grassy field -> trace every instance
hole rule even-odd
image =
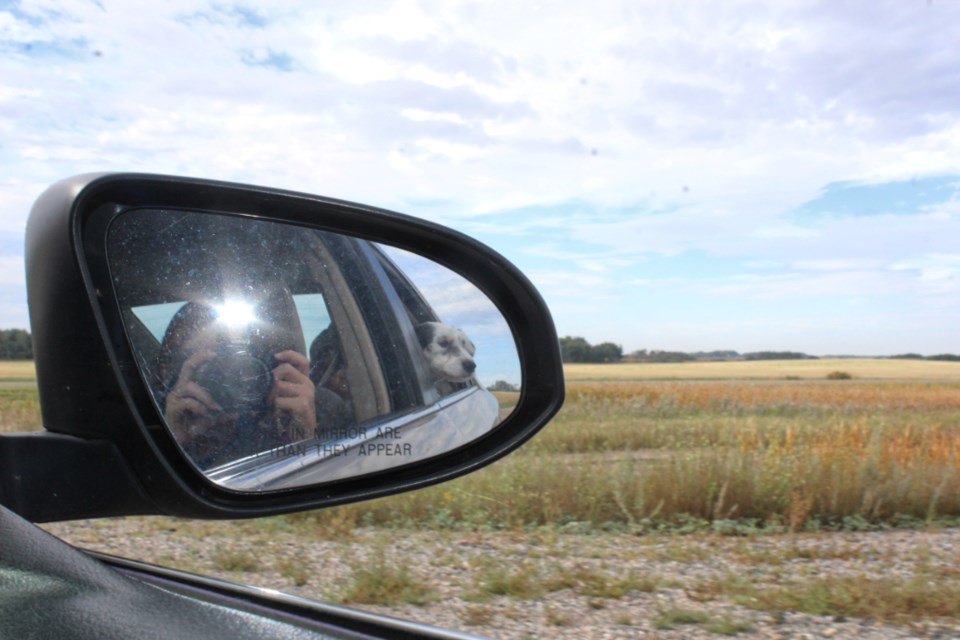
[[[0,361],[0,433],[37,430],[41,428],[40,411],[35,381],[34,361]]]
[[[839,359],[835,360],[567,366],[567,403],[561,412],[543,432],[515,454],[489,468],[447,484],[417,492],[304,517],[361,523],[513,528],[548,525],[635,530],[787,530],[850,529],[919,524],[960,515],[960,365],[943,362]],[[850,374],[851,379],[827,379],[835,370]]]
[[[483,470],[450,483],[385,499],[291,517],[355,525],[522,528],[549,525],[638,530],[748,528],[799,530],[915,524],[960,515],[960,364],[939,361],[831,360],[568,366],[567,405],[545,430],[515,454]],[[28,430],[39,425],[35,388],[0,387],[0,431]],[[833,371],[846,371],[852,379],[833,380],[826,377]],[[10,371],[24,371],[22,363]]]
[[[41,425],[39,401],[36,388],[33,384],[13,383],[0,383],[0,433],[40,430]]]

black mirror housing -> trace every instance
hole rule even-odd
[[[246,518],[329,506],[410,490],[457,477],[497,460],[533,436],[559,409],[563,400],[563,375],[557,337],[549,311],[531,283],[502,256],[465,235],[422,220],[376,208],[321,197],[265,188],[187,178],[137,174],[88,174],[54,184],[37,200],[27,224],[26,246],[28,298],[44,433],[0,435],[0,464],[7,472],[0,480],[0,502],[34,521],[151,513],[204,518]],[[445,453],[374,473],[276,491],[246,493],[213,483],[185,458],[151,398],[122,322],[107,256],[107,234],[117,216],[138,209],[185,210],[277,222],[346,235],[416,253],[467,278],[491,300],[508,324],[517,348],[523,382],[521,396],[513,412],[487,434]]]

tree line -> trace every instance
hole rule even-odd
[[[742,353],[732,350],[701,351],[688,353],[684,352],[652,350],[639,350],[627,355],[624,359],[633,362],[681,362],[704,361],[752,360],[795,360],[818,359],[818,357],[799,352],[787,351],[763,351]]]
[[[639,350],[625,355],[621,346],[611,342],[604,342],[593,346],[583,337],[564,336],[560,340],[561,353],[564,363],[608,363],[625,361],[634,362],[646,362],[671,363],[704,360],[756,360],[811,359],[816,357],[797,352],[781,351],[765,351],[742,354],[732,350],[720,350],[708,352],[696,352],[692,353],[661,350]]]
[[[592,346],[585,338],[566,336],[560,339],[560,345],[563,362],[576,363],[602,363],[619,362],[623,357],[622,346],[607,342]]]
[[[598,363],[627,362],[672,363],[702,361],[749,360],[812,360],[820,357],[800,352],[790,351],[762,351],[742,353],[732,350],[724,350],[689,352],[641,349],[624,355],[622,346],[609,342],[592,345],[582,337],[564,336],[560,341],[562,360],[567,363]],[[948,353],[926,356],[914,353],[906,353],[892,356],[878,356],[893,359],[911,359],[960,362],[960,356]],[[835,357],[856,357],[854,356],[831,356]]]
[[[938,361],[946,361],[955,362],[960,361],[960,355],[946,353],[929,356],[925,356],[913,353],[909,353],[905,354],[900,354],[889,357],[892,359],[912,359]]]
[[[22,329],[0,329],[0,360],[29,360],[33,359],[33,352],[32,339],[30,333]]]

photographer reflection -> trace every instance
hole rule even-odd
[[[309,377],[315,386],[315,405],[317,420],[316,436],[322,441],[338,437],[344,427],[353,423],[354,419],[350,392],[346,374],[346,365],[335,329],[331,325],[315,337],[309,349],[310,359]]]
[[[165,333],[158,356],[158,368],[164,384],[161,404],[167,425],[183,449],[199,468],[208,469],[233,460],[312,437],[316,426],[314,385],[309,376],[309,367],[295,310],[283,318],[262,319],[237,328],[214,307],[189,301],[172,318]],[[272,305],[261,305],[276,314],[278,306],[274,300]]]

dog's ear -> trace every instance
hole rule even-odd
[[[421,348],[426,348],[426,346],[432,342],[435,334],[435,328],[434,323],[428,322],[417,325],[415,329]]]

